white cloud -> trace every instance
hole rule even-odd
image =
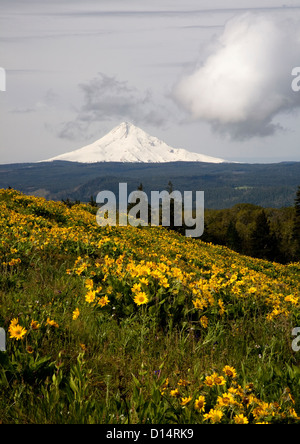
[[[291,73],[293,67],[299,65],[300,47],[299,23],[289,19],[281,20],[276,16],[247,13],[235,17],[227,22],[223,33],[219,40],[218,45],[201,66],[189,75],[184,76],[174,88],[173,95],[178,104],[184,107],[193,118],[209,122],[216,131],[228,133],[233,138],[240,139],[256,136],[263,136],[272,134],[281,126],[273,123],[274,117],[283,112],[289,112],[300,107],[300,94],[295,93],[291,87],[292,80]]]

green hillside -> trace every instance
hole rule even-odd
[[[6,333],[6,351],[0,352],[0,419],[2,423],[200,424],[205,423],[294,423],[300,420],[300,354],[297,337],[292,332],[300,323],[300,263],[292,263],[285,265],[241,255],[227,248],[184,237],[161,227],[98,227],[95,217],[96,209],[88,205],[73,205],[70,209],[62,203],[25,195],[12,189],[0,191],[0,326]]]

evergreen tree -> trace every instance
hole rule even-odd
[[[242,248],[242,240],[236,228],[236,227],[235,223],[231,220],[228,226],[226,233],[226,246],[227,246],[233,250],[239,252],[241,252]]]
[[[97,207],[98,206],[96,202],[96,200],[92,195],[90,198],[89,205],[93,207]]]
[[[250,240],[250,254],[255,257],[273,261],[276,259],[277,253],[277,240],[275,236],[271,234],[269,223],[264,210],[263,210],[258,213],[255,222],[255,227],[251,235]]]
[[[179,227],[175,227],[174,222],[174,200],[172,197],[170,200],[170,222],[169,229],[174,230]],[[170,179],[166,188],[166,190],[170,195],[174,190],[174,188],[172,183]],[[161,216],[162,218],[162,215]]]
[[[137,205],[141,202],[140,198],[138,198],[136,202],[132,203],[128,203],[127,208],[128,212],[129,212]],[[147,204],[148,208],[148,223],[152,222],[151,221],[151,206],[148,202]],[[143,184],[141,182],[138,186],[136,191],[146,192],[144,190]],[[136,218],[140,218],[142,217],[141,212],[142,211],[138,210],[135,216]],[[144,201],[143,197],[142,200],[143,201]]]
[[[208,225],[206,221],[206,218],[204,221],[204,231],[202,237],[201,235],[201,240],[205,242],[213,242],[212,239],[211,234],[210,236]]]
[[[169,180],[167,187],[167,188],[166,190],[171,194],[174,190],[173,184],[171,180]]]
[[[293,237],[295,244],[296,261],[300,259],[300,186],[299,186],[296,194],[295,203],[295,214],[293,228]]]

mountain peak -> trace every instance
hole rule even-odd
[[[129,133],[132,132],[136,132],[140,129],[131,123],[125,121],[123,122],[111,130],[110,134],[118,135],[118,137],[128,137]]]
[[[173,148],[157,138],[148,134],[138,127],[129,122],[124,121],[100,139],[91,144],[77,150],[57,156],[47,160],[48,161],[60,160],[84,163],[109,162],[133,162],[156,163],[183,161],[194,162],[192,161],[219,163],[225,162],[225,160],[212,157],[178,148]]]

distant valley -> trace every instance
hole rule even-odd
[[[110,190],[118,194],[118,182],[126,182],[128,186],[128,192],[135,190],[142,182],[144,191],[148,193],[152,190],[165,190],[170,180],[174,188],[180,191],[205,191],[205,207],[213,209],[229,208],[238,203],[250,203],[261,206],[278,208],[282,207],[293,206],[297,188],[300,184],[300,162],[288,162],[269,164],[208,163],[202,162],[135,163],[113,162],[85,163],[62,161],[51,162],[0,165],[0,188],[12,187],[25,193],[55,200],[67,199],[88,202],[93,195],[94,199],[100,190]]]

